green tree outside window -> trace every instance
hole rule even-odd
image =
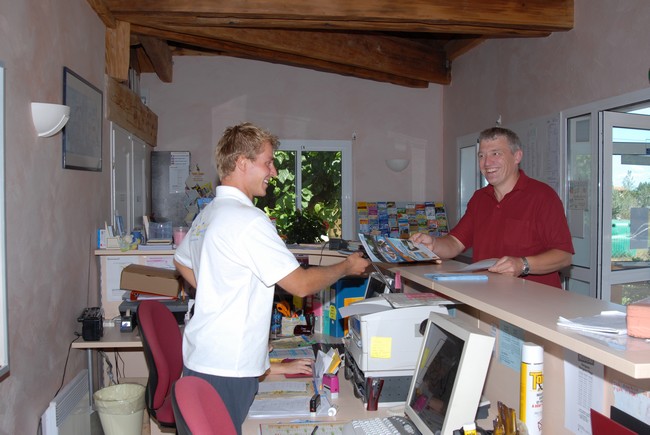
[[[341,177],[342,173],[341,151],[313,151],[301,152],[280,150],[275,152],[275,165],[279,175],[270,182],[265,197],[257,198],[256,206],[266,212],[269,217],[274,218],[279,234],[284,237],[287,243],[322,243],[320,236],[341,237],[342,193]],[[299,155],[300,165],[295,164]]]

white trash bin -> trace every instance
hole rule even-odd
[[[95,392],[93,396],[95,407],[99,414],[103,430],[105,435],[141,435],[142,429],[143,416],[145,405],[145,387],[138,384],[125,383],[106,387]]]

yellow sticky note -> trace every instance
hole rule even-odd
[[[329,318],[333,320],[336,320],[337,311],[335,305],[330,305],[329,310]]]
[[[392,348],[392,337],[384,337],[372,336],[370,342],[370,354],[371,358],[376,358],[387,359],[391,358]]]

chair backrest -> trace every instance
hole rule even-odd
[[[144,355],[149,373],[145,394],[145,400],[149,414],[156,419],[161,426],[175,427],[175,422],[171,400],[171,392],[173,383],[180,378],[183,369],[182,352],[182,338],[179,326],[173,314],[163,303],[153,300],[146,300],[139,303],[137,311],[137,320],[144,351]]]
[[[235,435],[237,432],[229,413],[221,397],[213,386],[207,380],[194,376],[184,376],[174,384],[172,392],[172,401],[176,422],[177,434],[182,435]]]

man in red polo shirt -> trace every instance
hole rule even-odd
[[[413,234],[411,241],[424,244],[442,258],[452,258],[469,248],[473,248],[473,262],[496,257],[496,262],[488,271],[506,274],[561,288],[559,270],[570,265],[574,251],[570,233],[561,200],[551,187],[526,175],[519,167],[523,154],[520,140],[514,131],[495,126],[480,133],[478,157],[480,170],[490,185],[476,191],[470,200],[465,214],[448,235],[435,238],[422,233]]]

